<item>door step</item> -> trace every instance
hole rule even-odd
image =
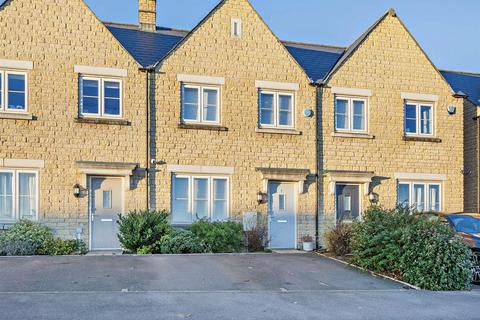
[[[123,255],[123,251],[121,250],[108,250],[102,251],[104,250],[99,250],[97,251],[91,251],[86,254],[86,256],[110,256]]]
[[[291,249],[273,249],[272,252],[278,254],[302,254],[309,253],[304,251],[299,250]]]

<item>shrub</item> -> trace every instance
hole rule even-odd
[[[153,247],[162,237],[170,232],[171,228],[168,222],[168,213],[164,211],[134,211],[120,218],[119,222],[119,240],[123,248],[132,252],[137,253],[138,250],[143,247]]]
[[[472,269],[471,250],[454,233],[448,226],[436,221],[428,221],[420,217],[418,222],[407,229],[402,239],[403,251],[400,261],[402,272],[402,278],[406,281],[419,287],[430,290],[464,290],[470,288],[470,284],[472,280]]]
[[[224,253],[241,252],[243,245],[243,228],[241,224],[234,222],[211,222],[205,219],[203,219],[196,222],[189,227],[189,230],[205,244],[207,252],[218,253]]]
[[[249,252],[260,252],[264,251],[268,246],[269,242],[268,235],[268,221],[266,216],[258,217],[253,229],[252,227],[249,231],[245,231],[245,240],[248,253]]]
[[[392,210],[386,210],[379,207],[372,207],[365,212],[363,222],[355,223],[351,243],[352,252],[355,263],[370,270],[397,274],[404,280],[412,284],[428,290],[463,290],[469,288],[472,275],[471,253],[469,249],[455,234],[449,227],[438,221],[429,220],[425,215],[414,215],[404,208],[399,208]]]
[[[41,253],[47,241],[50,241],[53,237],[51,230],[47,227],[38,224],[28,220],[20,220],[5,232],[0,235],[0,251],[4,254],[25,254],[29,255]]]
[[[86,245],[83,241],[77,242],[77,240],[65,240],[58,238],[53,238],[46,241],[39,254],[50,255],[54,256],[61,255],[83,254],[87,252]]]
[[[24,256],[35,255],[40,247],[36,244],[30,241],[20,240],[9,240],[2,243],[1,252],[2,250],[2,255],[13,256]]]
[[[411,215],[408,209],[400,208],[392,210],[386,210],[378,206],[374,206],[364,211],[363,222],[354,224],[354,228],[352,238],[350,243],[353,256],[353,261],[361,267],[378,272],[391,272],[396,273],[400,271],[399,260],[402,248],[401,249],[400,241],[404,232],[404,229],[415,223],[415,217]]]
[[[353,228],[351,224],[340,223],[326,234],[326,238],[329,249],[337,256],[343,256],[351,253],[350,243],[353,232]]]
[[[201,253],[205,252],[205,246],[203,242],[189,230],[174,229],[171,233],[162,237],[159,243],[160,251],[163,254],[180,254]]]

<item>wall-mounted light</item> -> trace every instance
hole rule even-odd
[[[266,203],[268,199],[267,198],[267,194],[262,192],[258,192],[257,195],[257,200],[258,204],[262,204]]]
[[[373,193],[373,192],[369,194],[369,200],[370,202],[375,204],[379,202],[379,195],[377,193]]]
[[[81,185],[77,183],[77,184],[74,185],[73,189],[73,193],[76,198],[80,198],[86,190],[86,189],[81,186]]]
[[[454,115],[456,112],[456,107],[454,106],[449,106],[448,105],[447,110],[449,114],[450,115]]]

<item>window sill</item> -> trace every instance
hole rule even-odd
[[[178,126],[179,128],[184,129],[200,130],[219,131],[228,131],[228,128],[220,125],[205,124],[189,123],[180,123]]]
[[[413,136],[403,136],[403,140],[406,141],[410,141],[425,142],[440,143],[443,141],[439,138],[431,137]]]
[[[375,139],[375,136],[367,133],[362,133],[344,132],[334,132],[333,134],[332,132],[332,137],[352,138],[365,139]]]
[[[29,113],[22,113],[4,112],[0,112],[0,119],[22,120],[24,120],[29,121],[36,120],[36,117]]]
[[[131,122],[124,119],[120,119],[102,118],[93,118],[79,117],[75,119],[76,124],[77,123],[98,124],[110,125],[129,126],[131,125]]]
[[[290,129],[274,128],[257,128],[256,127],[255,132],[259,133],[274,134],[297,135],[302,135],[302,132],[294,129]]]

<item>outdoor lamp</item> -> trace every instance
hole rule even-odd
[[[74,186],[73,193],[76,198],[79,198],[81,195],[83,189],[80,184],[75,184]]]
[[[267,194],[260,191],[257,194],[257,200],[259,204],[262,204],[267,202]]]
[[[369,194],[369,199],[371,203],[378,203],[379,199],[379,195],[375,193],[373,193],[373,192]]]

